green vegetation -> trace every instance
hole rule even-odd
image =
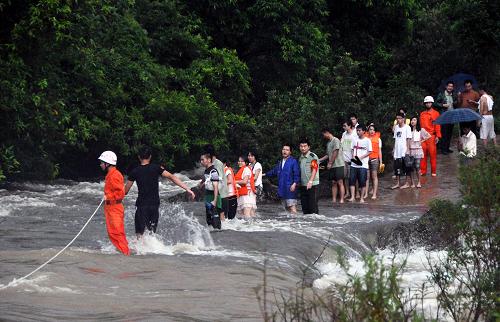
[[[491,88],[493,94],[500,91],[500,49],[499,2],[494,0],[351,1],[282,1],[270,0],[244,1],[222,0],[193,1],[163,0],[76,1],[72,0],[4,0],[0,4],[0,179],[51,179],[57,177],[77,178],[97,175],[96,158],[104,149],[112,149],[119,154],[119,166],[125,170],[135,159],[134,153],[141,144],[151,144],[158,159],[176,169],[191,168],[202,145],[209,142],[231,155],[252,147],[272,163],[282,141],[295,141],[303,134],[313,139],[313,148],[319,148],[319,129],[330,125],[338,135],[341,121],[352,112],[357,112],[363,121],[373,121],[385,129],[400,105],[416,112],[424,94],[435,94],[441,79],[460,71],[472,73]]]

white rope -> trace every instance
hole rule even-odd
[[[87,221],[75,237],[62,249],[56,254],[36,269],[30,273],[18,279],[14,279],[12,282],[7,285],[0,288],[0,290],[16,285],[21,281],[27,278],[35,273],[45,266],[58,256],[65,250],[76,240],[86,227],[95,215],[101,206],[104,201],[104,199],[102,199],[100,203],[97,207],[94,212]]]

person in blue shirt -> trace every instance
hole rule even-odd
[[[300,170],[298,162],[295,158],[291,156],[292,150],[292,146],[286,143],[282,148],[282,160],[279,161],[273,169],[263,174],[267,177],[278,176],[278,194],[281,199],[286,210],[292,214],[296,214],[297,212],[296,208],[297,204],[297,194],[298,186],[300,183]]]

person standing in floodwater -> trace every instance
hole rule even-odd
[[[300,195],[302,210],[303,214],[319,214],[318,205],[319,183],[319,159],[317,155],[310,151],[310,144],[308,138],[302,138],[299,143],[299,146],[301,154],[299,159],[301,184],[300,189]]]
[[[224,168],[224,174],[226,178],[227,182],[228,192],[227,198],[222,200],[222,204],[223,210],[226,215],[227,219],[234,219],[236,214],[237,208],[237,191],[235,179],[235,175],[230,163],[227,159],[223,160]]]
[[[257,161],[257,157],[255,153],[255,152],[250,151],[247,156],[249,163],[249,167],[251,168],[254,175],[255,181],[256,195],[257,199],[262,200],[263,192],[263,184],[262,180],[263,174],[263,169],[261,163]]]
[[[203,147],[203,153],[211,155],[211,162],[219,174],[220,178],[219,195],[221,199],[221,204],[220,202],[221,207],[218,206],[217,210],[219,211],[221,221],[225,221],[225,215],[224,210],[225,209],[221,208],[223,203],[224,205],[226,201],[223,199],[227,198],[228,194],[227,178],[223,175],[224,173],[224,165],[222,161],[218,159],[215,150],[214,146],[212,144],[208,144]]]
[[[243,156],[239,156],[238,163],[239,169],[235,176],[235,182],[236,184],[238,197],[237,202],[237,211],[239,216],[243,218],[248,219],[255,217],[257,208],[256,203],[256,191],[254,179],[254,175],[251,169],[248,165],[248,161]]]
[[[125,195],[127,194],[135,182],[137,182],[138,190],[138,197],[136,201],[135,224],[135,231],[138,238],[141,238],[146,229],[152,233],[156,233],[159,217],[159,207],[160,203],[158,183],[158,178],[161,176],[166,178],[176,185],[185,190],[190,194],[191,199],[195,199],[195,194],[178,178],[166,170],[163,166],[151,163],[152,153],[150,147],[142,147],[138,154],[138,158],[140,162],[139,166],[132,170],[128,177],[125,187]]]
[[[295,215],[297,212],[296,208],[297,204],[297,192],[300,181],[300,169],[297,160],[291,155],[292,151],[292,146],[289,144],[284,144],[282,148],[282,160],[279,161],[273,169],[265,173],[264,176],[269,177],[278,176],[278,195],[282,200],[284,206],[287,211]]]
[[[214,228],[221,229],[221,221],[220,214],[218,210],[222,208],[222,201],[219,194],[219,189],[221,180],[218,171],[212,163],[213,156],[208,153],[201,155],[200,160],[201,165],[205,167],[204,176],[204,180],[199,184],[205,188],[205,198],[206,220],[208,226],[212,226]]]
[[[123,175],[116,169],[117,157],[115,153],[111,151],[105,151],[99,157],[101,169],[106,172],[104,191],[105,196],[104,205],[104,210],[108,235],[110,240],[117,249],[125,255],[130,255],[130,253],[124,227],[124,208],[122,202],[125,194],[124,191],[124,182]]]

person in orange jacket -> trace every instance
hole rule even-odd
[[[427,160],[430,156],[431,169],[431,173],[434,177],[438,174],[436,173],[437,161],[436,163],[437,155],[437,150],[436,145],[441,137],[441,132],[440,125],[434,124],[434,121],[438,118],[440,114],[434,109],[432,107],[434,100],[432,96],[426,96],[424,99],[424,103],[426,110],[420,113],[420,122],[421,128],[425,129],[431,136],[431,138],[421,143],[424,155],[421,161],[421,165],[420,167],[422,176],[425,176],[427,171]]]
[[[381,133],[376,131],[375,125],[372,122],[368,127],[368,133],[367,137],[372,143],[372,151],[369,157],[369,167],[364,198],[367,200],[370,183],[370,179],[373,183],[373,190],[371,199],[377,199],[378,187],[378,173],[380,168],[383,164],[382,157],[382,146]]]
[[[111,151],[105,151],[99,157],[101,169],[106,172],[104,191],[105,197],[104,206],[104,210],[108,235],[111,241],[116,248],[125,255],[130,255],[130,251],[128,246],[128,242],[126,238],[124,226],[124,208],[122,202],[125,195],[124,182],[123,175],[116,168],[117,157],[115,153]]]

